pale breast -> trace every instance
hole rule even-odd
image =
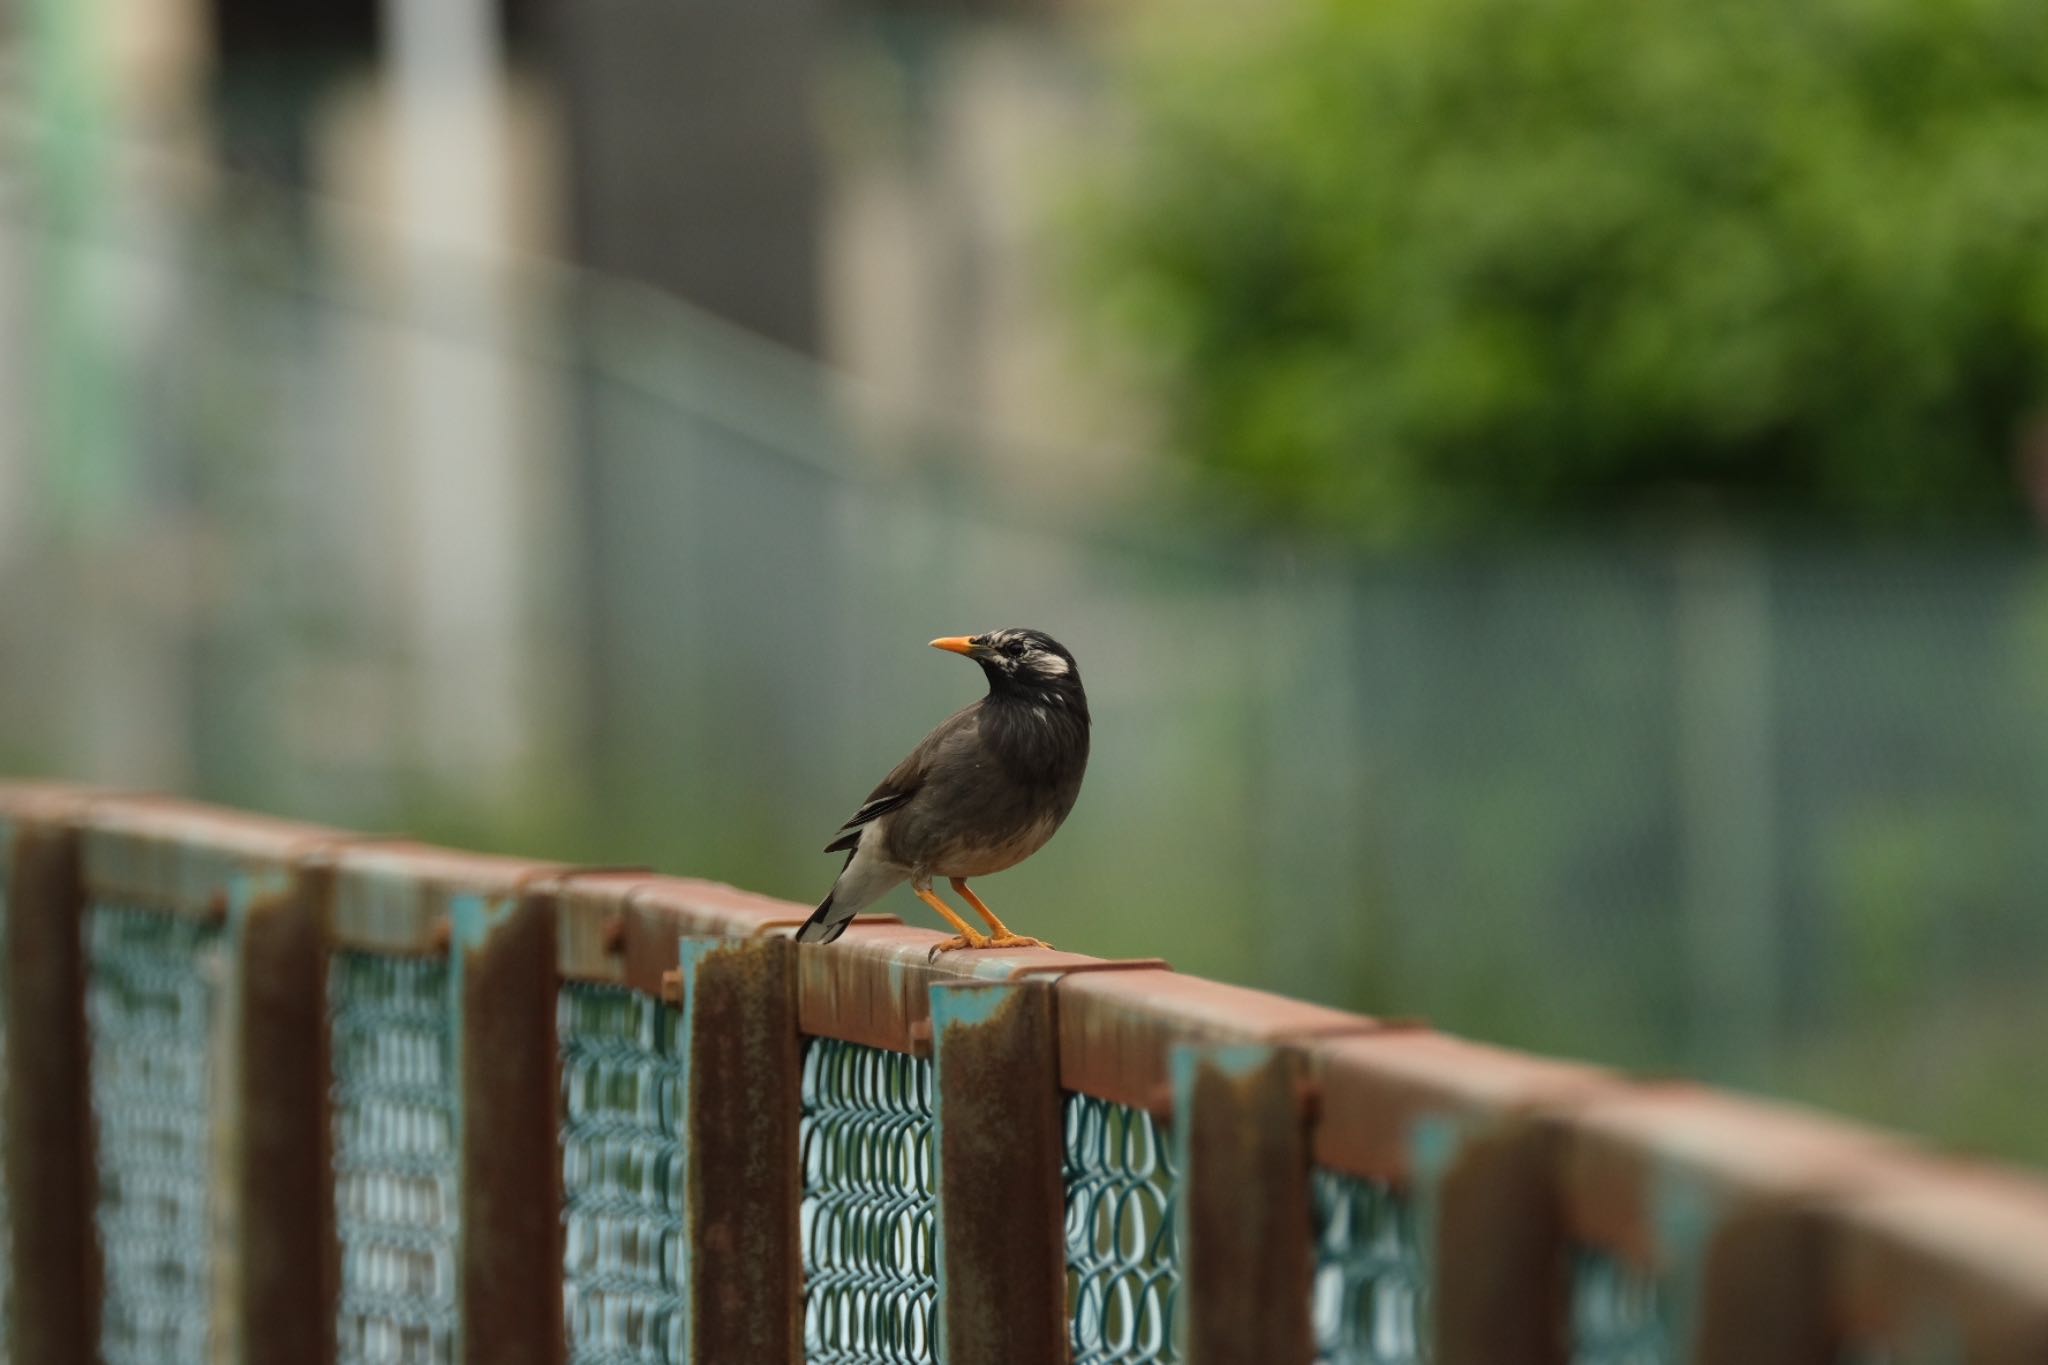
[[[931,860],[932,875],[966,879],[994,874],[1013,866],[1034,854],[1048,842],[1061,823],[1061,813],[1049,813],[1027,824],[1005,838],[983,843],[958,840],[951,841]]]

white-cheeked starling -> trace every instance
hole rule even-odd
[[[825,850],[850,855],[831,890],[796,936],[799,942],[829,943],[841,935],[856,915],[904,881],[959,932],[934,950],[1047,946],[1011,932],[968,886],[968,879],[1001,872],[1043,848],[1075,805],[1088,759],[1091,715],[1072,653],[1044,633],[1029,629],[1006,629],[975,636],[938,638],[931,646],[967,656],[979,663],[988,680],[989,694],[940,723],[882,780]],[[933,878],[942,876],[988,925],[987,934],[973,928],[932,891]]]

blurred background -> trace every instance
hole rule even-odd
[[[2048,9],[2027,0],[1122,0],[691,0],[12,0],[0,9],[0,765],[508,851],[692,873],[814,902],[838,866],[817,850],[898,755],[982,681],[926,639],[1014,624],[1047,628],[1078,654],[1098,721],[1089,785],[1059,840],[984,891],[1021,932],[1528,1047],[1709,1078],[1834,1106],[1977,1150],[2048,1163]]]

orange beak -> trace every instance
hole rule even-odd
[[[976,651],[971,637],[960,637],[943,637],[930,641],[930,647],[964,655],[971,655]]]

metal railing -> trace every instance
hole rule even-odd
[[[1881,1135],[1680,1083],[1649,1083],[1180,975],[1158,961],[1109,962],[1048,950],[929,958],[935,934],[876,916],[830,947],[799,949],[787,935],[805,909],[701,881],[464,854],[167,801],[27,785],[0,788],[0,985],[5,1045],[5,1349],[12,1362],[387,1362],[594,1365],[1065,1361],[1369,1365],[1747,1365],[1863,1361],[2020,1365],[2048,1360],[2048,1185],[1940,1158]]]

